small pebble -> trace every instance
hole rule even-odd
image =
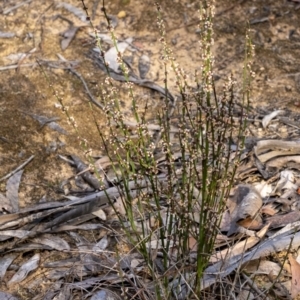
[[[126,16],[126,12],[124,11],[120,11],[117,16],[119,19],[125,18]]]
[[[290,85],[286,85],[285,88],[286,92],[291,92],[292,91],[292,87]]]
[[[281,127],[278,129],[280,133],[286,133],[287,132],[287,128],[288,127],[285,126]]]

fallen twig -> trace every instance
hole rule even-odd
[[[17,168],[6,175],[4,177],[0,178],[0,182],[6,179],[7,179],[20,170],[31,161],[34,157],[34,155],[31,156],[31,157],[18,167]]]
[[[33,0],[26,0],[26,1],[16,4],[16,5],[6,9],[1,13],[5,15],[8,14],[14,10],[17,9],[22,6],[26,4],[31,2]]]
[[[12,65],[11,65],[0,67],[0,71],[3,71],[11,69],[16,69],[22,67],[33,67],[37,66],[37,63],[27,63],[29,64],[24,64],[18,65],[20,64]]]
[[[81,74],[76,71],[75,71],[73,67],[67,67],[66,69],[68,70],[79,78],[82,82],[89,97],[93,104],[94,104],[103,110],[104,110],[104,106],[97,101],[93,96],[90,91],[85,80],[84,79]],[[66,61],[66,60],[62,55],[58,54],[58,56],[62,61]]]

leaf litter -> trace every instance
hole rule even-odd
[[[93,189],[85,196],[65,196],[71,200],[54,203],[41,203],[30,208],[18,209],[17,196],[9,197],[15,208],[0,217],[0,235],[15,239],[1,246],[0,250],[7,258],[1,270],[1,276],[5,277],[6,270],[15,258],[12,254],[4,254],[10,252],[31,251],[35,249],[42,249],[67,253],[74,250],[72,242],[55,234],[65,232],[69,233],[76,245],[78,255],[44,264],[44,268],[56,268],[52,272],[48,273],[49,279],[64,279],[68,269],[72,269],[74,276],[91,276],[108,271],[114,279],[113,274],[118,272],[119,268],[125,270],[138,259],[140,267],[143,270],[143,262],[137,253],[126,254],[118,258],[108,249],[111,240],[106,233],[99,240],[92,243],[74,231],[75,229],[87,230],[98,228],[112,235],[116,232],[111,227],[113,213],[105,214],[111,203],[116,203],[117,199],[122,198],[119,190],[116,185],[121,184],[115,181],[112,187],[108,186],[102,191],[98,179],[92,174],[87,164],[83,163],[77,156],[71,155],[72,160],[65,160],[76,168],[77,175],[73,178],[80,176]],[[296,249],[300,244],[300,234],[294,231],[299,225],[300,216],[292,202],[287,211],[280,199],[276,200],[278,196],[282,198],[291,199],[291,194],[286,195],[287,191],[292,192],[298,200],[297,191],[300,183],[295,169],[283,169],[282,165],[277,165],[276,172],[271,173],[273,180],[255,187],[251,184],[241,184],[236,187],[232,197],[228,199],[229,227],[223,227],[224,233],[235,243],[230,247],[221,251],[218,245],[222,239],[226,241],[225,237],[219,236],[216,246],[216,251],[212,256],[210,260],[211,265],[205,270],[202,285],[203,289],[215,284],[221,273],[223,278],[229,275],[241,266],[250,266],[251,262],[256,262],[256,274],[267,274],[267,265],[274,263],[270,261],[264,260],[261,266],[256,260],[287,249]],[[247,150],[250,156],[255,156],[265,168],[270,161],[282,156],[292,160],[299,147],[297,141],[272,140],[267,139],[256,142],[253,147]],[[22,266],[9,282],[10,285],[17,282],[22,282],[28,275],[38,267],[39,256],[37,254]],[[22,174],[22,170],[10,177],[7,184],[8,188],[18,190]],[[106,157],[95,160],[96,166],[106,174],[112,163]],[[182,299],[187,296],[189,292],[185,283],[177,280],[170,283],[174,290],[180,285],[184,291]],[[153,236],[153,240],[149,244],[149,249],[158,250],[162,247],[160,241]],[[266,214],[266,206],[272,197],[276,208],[275,213]],[[145,193],[149,192],[147,181],[141,180],[138,185],[140,190],[145,188]],[[134,199],[136,183],[132,181],[129,186]],[[163,172],[159,178],[162,182],[166,181],[166,176]],[[98,278],[97,282],[109,280],[106,276]],[[88,288],[94,286],[95,282],[87,280]],[[237,173],[244,172],[243,162]],[[294,294],[298,293],[292,282],[292,290]],[[164,165],[164,158],[159,157],[160,164]],[[191,245],[191,257],[196,249]],[[273,267],[273,273],[278,273],[278,267]],[[12,215],[11,221],[5,217]],[[283,208],[285,213],[278,214]],[[288,148],[292,155],[287,155]],[[171,246],[175,250],[178,245]],[[195,190],[195,197],[199,194]],[[255,169],[258,174],[261,170]],[[88,220],[93,222],[88,225]],[[191,273],[191,279],[195,276]],[[148,227],[149,233],[152,228]]]
[[[117,259],[114,253],[106,250],[109,245],[109,240],[107,234],[93,244],[73,231],[77,229],[88,230],[95,228],[103,229],[106,222],[111,236],[114,231],[108,227],[112,216],[104,213],[111,203],[116,203],[116,199],[121,199],[120,190],[115,186],[121,184],[115,181],[113,187],[108,186],[102,191],[99,181],[91,172],[87,164],[83,163],[77,156],[71,155],[72,160],[65,160],[76,168],[77,176],[81,176],[84,181],[94,189],[85,197],[71,196],[65,196],[71,200],[57,203],[42,203],[32,207],[19,210],[17,192],[23,170],[14,173],[7,182],[7,190],[13,191],[13,196],[6,197],[13,206],[0,219],[0,236],[14,237],[15,241],[10,241],[0,247],[0,252],[4,253],[42,249],[69,253],[72,247],[65,239],[53,234],[57,232],[68,232],[75,242],[79,256],[55,262],[44,264],[44,268],[56,268],[55,273],[49,273],[50,278],[64,279],[66,269],[71,268],[74,275],[89,276],[109,269],[111,273],[117,272],[120,267],[126,270],[133,259],[131,254]],[[275,214],[266,214],[265,202],[271,197],[278,196],[290,199],[292,194],[285,195],[287,191],[294,193],[296,198],[299,185],[297,173],[295,169],[281,170],[283,165],[278,165],[272,175],[274,179],[272,184],[264,184],[261,188],[255,187],[250,184],[241,184],[237,186],[232,198],[228,200],[228,210],[230,218],[228,229],[224,229],[228,237],[237,241],[234,245],[223,250],[219,251],[216,243],[216,252],[212,256],[210,261],[212,265],[208,267],[204,274],[202,288],[206,288],[215,283],[221,271],[224,278],[241,265],[246,265],[263,257],[267,257],[276,252],[285,250],[289,248],[296,249],[300,244],[300,235],[290,226],[291,222],[297,228],[300,217],[292,203],[284,214],[278,214],[283,208],[283,203],[277,199]],[[269,162],[283,156],[292,161],[295,153],[300,153],[297,141],[269,140],[269,139],[257,141],[252,148],[248,149],[249,155],[255,156],[265,170]],[[39,256],[33,256],[32,260],[25,263],[9,282],[9,284],[23,281],[28,275],[38,267]],[[95,162],[105,175],[113,163],[104,157]],[[15,257],[10,254],[5,254],[8,260],[3,266],[1,273],[4,278],[8,267]],[[188,295],[188,290],[184,283],[176,280],[170,284],[176,290],[179,284],[183,289],[187,289],[183,295]],[[153,249],[161,249],[161,243],[154,238],[148,245]],[[139,188],[148,192],[147,181],[143,180],[139,183]],[[79,224],[85,220],[95,221],[98,216],[102,223]],[[134,197],[136,183],[132,181],[129,186]],[[89,217],[78,222],[73,222],[84,216]],[[164,164],[164,158],[159,157],[160,165]],[[274,229],[282,228],[278,233],[274,235]],[[292,293],[298,293],[292,283]],[[160,180],[165,181],[166,177],[163,173]],[[244,171],[242,164],[237,173]],[[195,247],[191,245],[191,258]],[[268,271],[256,271],[263,274]],[[268,193],[263,191],[268,186]],[[5,216],[12,216],[11,221]],[[179,245],[173,244],[174,250]],[[264,267],[258,265],[257,270]]]
[[[0,216],[1,236],[13,237],[8,244],[1,245],[1,252],[7,260],[4,265],[11,264],[16,256],[9,251],[29,251],[23,249],[44,249],[61,252],[65,254],[72,252],[71,258],[44,264],[45,268],[57,268],[45,276],[54,280],[53,289],[49,291],[48,300],[58,296],[71,297],[70,289],[66,285],[70,271],[79,278],[85,275],[91,277],[71,284],[73,289],[85,290],[104,285],[122,284],[131,280],[143,280],[142,277],[131,271],[126,262],[122,268],[127,278],[120,278],[119,273],[120,262],[116,257],[116,253],[105,250],[110,246],[110,237],[118,235],[111,223],[112,215],[106,213],[111,204],[119,203],[122,211],[122,196],[116,186],[120,183],[112,179],[107,181],[104,193],[99,184],[94,185],[96,178],[86,164],[72,155],[75,167],[74,177],[81,177],[92,190],[81,190],[89,195],[76,192],[74,197],[72,189],[57,202],[40,204],[18,210],[18,198],[13,186],[18,190],[21,177],[13,184],[6,182],[12,196],[1,198],[4,213]],[[229,241],[235,244],[224,251],[216,244],[214,258],[204,275],[203,288],[216,283],[220,278],[220,273],[224,268],[223,264],[229,268],[221,276],[224,277],[231,274],[242,265],[247,265],[282,249],[295,249],[300,241],[296,232],[300,226],[297,211],[299,176],[296,166],[300,161],[300,157],[298,141],[289,141],[277,138],[259,139],[246,152],[249,161],[245,158],[237,175],[247,179],[248,192],[242,197],[237,197],[235,207],[228,207],[229,226],[220,233],[219,237],[225,244]],[[149,57],[142,56],[145,64],[139,68],[140,79],[136,75],[129,77],[133,82],[163,92],[162,88],[144,78],[149,70]],[[279,117],[283,112],[271,112],[261,120],[264,130],[270,129],[273,122],[281,122],[288,125],[294,122],[288,118]],[[36,263],[28,261],[19,270],[21,271],[13,282],[24,281],[28,274],[36,269]],[[94,239],[92,243],[75,232],[92,229],[105,231],[103,237]],[[83,22],[87,21],[85,13],[76,7],[61,1],[57,7],[63,7]],[[269,275],[273,266],[274,273],[279,274],[278,266],[269,260],[257,264],[257,271]],[[94,300],[103,297],[119,298],[112,291],[99,288],[92,296]],[[255,178],[262,181],[261,176],[268,182],[268,195],[254,185]],[[185,281],[174,281],[170,278],[171,286],[180,285],[185,292],[181,294],[182,299],[189,293]],[[138,255],[131,267],[135,270],[143,271],[145,267],[141,258]],[[35,115],[35,119],[43,126],[53,123],[57,120]],[[112,61],[113,77],[120,82],[125,80],[120,76],[112,56],[107,59]],[[102,164],[104,179],[111,168],[111,161],[107,165]],[[135,183],[131,182],[130,191],[133,198],[137,195]],[[159,250],[160,245],[155,238],[148,244]],[[239,194],[241,189],[245,189],[245,183],[236,187],[235,195]],[[142,181],[141,188],[148,193],[147,182]],[[293,271],[294,284],[298,280],[297,272]],[[162,167],[166,161],[163,155],[159,159]],[[159,131],[156,124],[151,124],[154,132]],[[292,287],[293,296],[300,292]],[[70,41],[74,38],[77,31],[73,30]],[[7,269],[3,268],[1,274],[4,278]],[[131,258],[138,254],[129,253],[127,257]],[[11,296],[1,293],[3,299]],[[268,207],[270,199],[274,206]],[[166,177],[162,176],[161,181],[166,181]],[[98,253],[103,254],[99,261]],[[74,257],[73,252],[81,254]],[[181,154],[176,153],[178,160]],[[83,250],[91,253],[80,253]],[[101,67],[98,59],[96,64]],[[109,199],[103,194],[109,194]],[[195,213],[193,220],[197,221]],[[67,232],[70,236],[63,236]],[[63,47],[68,46],[66,41]],[[295,265],[290,257],[291,264]],[[61,235],[57,236],[58,231]]]

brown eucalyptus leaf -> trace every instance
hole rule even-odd
[[[90,300],[122,300],[122,298],[120,296],[113,292],[107,289],[103,289],[94,293]]]
[[[220,228],[221,232],[228,232],[230,227],[231,221],[230,213],[228,209],[224,211],[223,214],[220,225]]]
[[[28,243],[21,246],[16,246],[10,251],[25,252],[26,252],[34,250],[53,250],[53,248],[49,246],[35,243]]]
[[[40,236],[32,239],[33,242],[36,243],[48,246],[59,251],[70,250],[70,246],[69,245],[66,241],[59,237],[52,234],[44,234]]]
[[[54,130],[62,134],[67,135],[68,135],[68,132],[63,128],[56,122],[50,122],[46,124],[48,125],[47,126],[53,130]]]
[[[263,241],[251,250],[247,252],[237,256],[231,257],[225,261],[222,260],[210,266],[204,271],[203,278],[201,282],[201,289],[206,288],[214,284],[238,268],[243,264],[249,261],[259,259],[270,255],[273,253],[282,251],[288,249],[297,249],[300,245],[300,233],[293,231],[293,234],[282,235],[278,237],[273,238],[273,236]]]
[[[30,231],[24,230],[7,230],[3,231],[0,231],[0,234],[3,236],[15,237],[20,238],[24,238],[24,237],[29,235],[30,233]]]
[[[16,297],[11,294],[4,292],[0,291],[0,299],[3,300],[18,300],[20,299]]]
[[[258,158],[260,154],[267,151],[268,150],[273,150],[277,149],[286,150],[298,150],[300,154],[300,141],[293,141],[273,140],[259,140],[254,148],[254,150],[256,155]]]
[[[67,10],[71,13],[73,14],[83,22],[86,22],[87,20],[86,14],[82,9],[75,6],[71,4],[64,2],[58,2],[56,5],[57,8],[59,8],[61,7]]]
[[[94,245],[92,250],[96,252],[101,252],[107,248],[109,244],[108,238],[106,234],[101,240]]]
[[[83,237],[78,234],[74,232],[70,232],[69,234],[70,234],[73,239],[74,239],[79,250],[91,250],[92,247],[89,241]]]
[[[263,203],[260,194],[256,190],[256,189],[249,185],[239,185],[234,195],[233,199],[229,203],[229,209],[231,213],[231,221],[230,228],[227,234],[228,236],[232,235],[237,232],[238,227],[238,223],[243,225],[243,221],[248,227],[251,223],[256,228],[261,222],[260,217],[259,219],[258,213],[261,208]]]
[[[255,156],[254,159],[254,163],[257,169],[257,170],[262,176],[264,180],[268,180],[270,178],[274,176],[278,173],[278,168],[274,168],[267,166],[269,165],[264,165],[259,159],[259,158]]]
[[[63,39],[61,41],[61,48],[63,51],[68,48],[68,47],[73,39],[74,39],[77,32],[79,28],[79,27],[72,26],[64,32],[62,33]]]
[[[284,114],[286,112],[283,110],[277,110],[265,116],[262,120],[262,121],[263,128],[266,128],[268,126],[272,119],[274,119],[276,116]]]
[[[268,204],[264,206],[263,205],[261,212],[263,214],[271,216],[275,215],[278,211],[279,210],[276,210],[272,204]]]
[[[102,258],[99,258],[98,256],[90,254],[83,254],[85,255],[81,255],[81,264],[82,264],[81,268],[84,268],[84,271],[94,274],[98,273],[102,271],[103,271],[104,265],[103,267],[103,262]],[[112,267],[112,265],[108,266],[111,267]]]
[[[11,279],[8,283],[8,285],[15,284],[13,283],[18,283],[24,280],[30,272],[34,270],[38,267],[40,259],[40,254],[37,253],[30,259],[20,267],[20,268]]]
[[[56,300],[71,300],[74,298],[71,295],[71,287],[68,285],[63,285],[59,292],[59,294],[53,299]]]
[[[103,227],[103,225],[101,224],[83,224],[81,225],[76,225],[78,226],[70,225],[63,225],[56,228],[55,228],[54,232],[70,231],[75,230],[89,230],[102,229]]]
[[[18,195],[19,187],[21,179],[23,172],[23,170],[21,170],[17,172],[8,179],[6,186],[6,198],[10,201],[12,209],[11,213],[14,213],[19,211],[19,200]]]
[[[256,298],[252,292],[251,291],[251,290],[246,289],[242,289],[238,294],[236,300],[254,300]]]
[[[289,156],[277,157],[266,162],[266,167],[271,168],[275,168],[280,169],[289,164],[290,163],[292,163],[292,166],[297,166],[295,165],[300,164],[300,155],[291,155]]]
[[[295,149],[293,150],[276,150],[265,153],[258,156],[259,160],[263,163],[267,163],[266,162],[281,156],[289,156],[299,154],[299,150]]]
[[[210,261],[211,262],[216,262],[220,260],[223,260],[228,259],[231,257],[245,253],[245,251],[251,248],[261,241],[261,240],[265,235],[269,228],[269,224],[265,226],[255,235],[257,236],[252,236],[238,243],[231,247],[218,252],[217,252],[211,256]]]
[[[24,226],[25,224],[32,223],[36,220],[38,219],[40,220],[45,217],[49,216],[55,213],[61,212],[70,208],[66,207],[58,207],[58,208],[42,211],[37,213],[29,214],[28,216],[24,216],[24,214],[14,214],[12,220],[11,220],[7,222],[3,222],[3,224],[1,224],[1,220],[0,223],[0,230],[17,226],[19,225]],[[0,220],[3,219],[0,216]]]
[[[139,74],[141,79],[145,79],[148,72],[149,72],[150,68],[150,59],[148,55],[144,54],[139,58],[138,66]]]
[[[77,290],[87,289],[96,286],[102,282],[106,282],[107,284],[112,283],[116,284],[121,282],[124,283],[124,278],[119,276],[119,273],[111,274],[111,272],[101,276],[91,277],[90,277],[84,280],[75,283],[77,284],[73,286],[73,289],[79,289]],[[128,274],[126,277],[126,278],[131,279],[137,275],[133,274]]]
[[[96,216],[100,219],[104,221],[107,219],[105,212],[101,209],[98,210],[91,213]]]
[[[93,176],[89,170],[88,165],[87,165],[80,160],[77,156],[73,155],[71,155],[72,158],[76,166],[78,173],[83,172],[81,175],[82,178],[94,188],[96,189],[100,189],[100,185],[101,187],[99,180],[94,175]]]
[[[294,211],[283,215],[275,215],[266,219],[267,222],[271,223],[271,226],[269,226],[273,229],[274,228],[282,227],[286,225],[300,220],[300,212],[298,211]]]
[[[291,283],[291,296],[294,300],[300,293],[300,265],[293,256],[292,254],[289,254],[289,261],[291,265],[292,278]]]
[[[53,219],[47,223],[41,224],[38,228],[39,231],[45,230],[49,228],[57,227],[57,226],[70,221],[80,216],[88,214],[94,211],[97,207],[98,202],[99,202],[97,198],[95,199],[83,204],[75,206],[74,208],[70,207],[69,206],[69,210],[65,212]]]
[[[298,187],[295,183],[295,178],[294,173],[290,170],[284,170],[280,172],[280,178],[277,184],[276,191],[280,191],[288,189],[289,190],[293,190],[295,191]]]
[[[248,273],[253,274],[262,274],[276,276],[282,271],[282,269],[280,265],[276,263],[271,261],[263,260],[258,259],[258,260],[251,261],[245,264],[242,268],[244,270]]]
[[[11,213],[13,210],[13,208],[10,200],[1,193],[0,194],[0,211],[7,212]]]
[[[0,279],[2,280],[5,275],[8,268],[17,256],[16,254],[8,254],[1,258],[0,259]],[[2,299],[1,296],[0,299]]]
[[[98,171],[99,171],[103,170],[102,171],[108,167],[108,166],[112,165],[112,162],[108,156],[104,156],[102,157],[97,160],[96,160],[94,164]]]
[[[236,223],[240,226],[250,230],[256,230],[260,229],[263,223],[261,216],[258,215],[253,218],[249,217],[248,217],[242,220],[237,221]]]
[[[68,273],[69,275],[70,270],[69,266],[68,268],[62,268],[50,270],[46,273],[44,274],[46,278],[53,280],[51,281],[56,281],[62,278],[65,278]]]
[[[43,264],[43,267],[48,268],[57,268],[57,269],[65,267],[71,267],[75,265],[77,263],[82,263],[80,262],[80,258],[79,256],[75,256],[70,258],[57,261],[48,262]]]

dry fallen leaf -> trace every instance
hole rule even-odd
[[[275,228],[282,227],[288,224],[293,223],[300,220],[300,212],[298,211],[294,211],[283,215],[275,215],[271,217],[267,218],[267,222],[270,222],[271,224],[271,228]]]
[[[283,114],[286,112],[283,110],[276,110],[269,114],[264,117],[262,121],[263,128],[266,128],[268,126],[272,119],[281,114]]]
[[[269,204],[268,204],[264,206],[261,211],[262,213],[270,216],[276,215],[275,214],[279,211],[275,209],[274,206],[275,205]]]
[[[260,216],[259,217],[258,213],[263,203],[260,194],[256,190],[256,189],[249,185],[239,185],[236,191],[232,200],[229,204],[229,208],[231,216],[231,221],[230,228],[226,236],[230,236],[236,233],[238,229],[238,224],[246,228],[259,229],[262,223]]]
[[[18,195],[19,187],[22,175],[24,170],[20,170],[8,179],[6,187],[6,198],[10,201],[12,209],[10,212],[18,212],[19,210],[19,200]]]
[[[297,297],[300,293],[300,265],[295,259],[292,254],[289,254],[289,261],[291,265],[292,280],[291,281],[292,285],[291,286],[291,295],[293,299]]]
[[[91,300],[120,300],[121,298],[115,293],[107,289],[103,289],[99,291],[95,292],[91,298]]]
[[[258,260],[251,261],[246,263],[243,267],[243,271],[244,269],[247,273],[256,274],[263,274],[275,276],[278,276],[282,269],[280,265],[274,262],[265,260],[258,259]]]
[[[17,298],[14,296],[8,293],[0,291],[0,299],[3,300],[17,300],[20,298]]]
[[[251,248],[259,242],[261,241],[261,240],[265,235],[269,228],[269,224],[263,227],[256,235],[248,238],[238,243],[231,247],[218,252],[217,252],[211,256],[209,261],[214,263],[220,260],[223,260],[228,259],[231,257],[245,253],[245,251]]]
[[[11,279],[8,283],[8,285],[10,285],[14,283],[18,283],[24,280],[30,272],[36,269],[39,265],[40,258],[40,254],[37,253],[30,259],[20,267],[20,268]]]

